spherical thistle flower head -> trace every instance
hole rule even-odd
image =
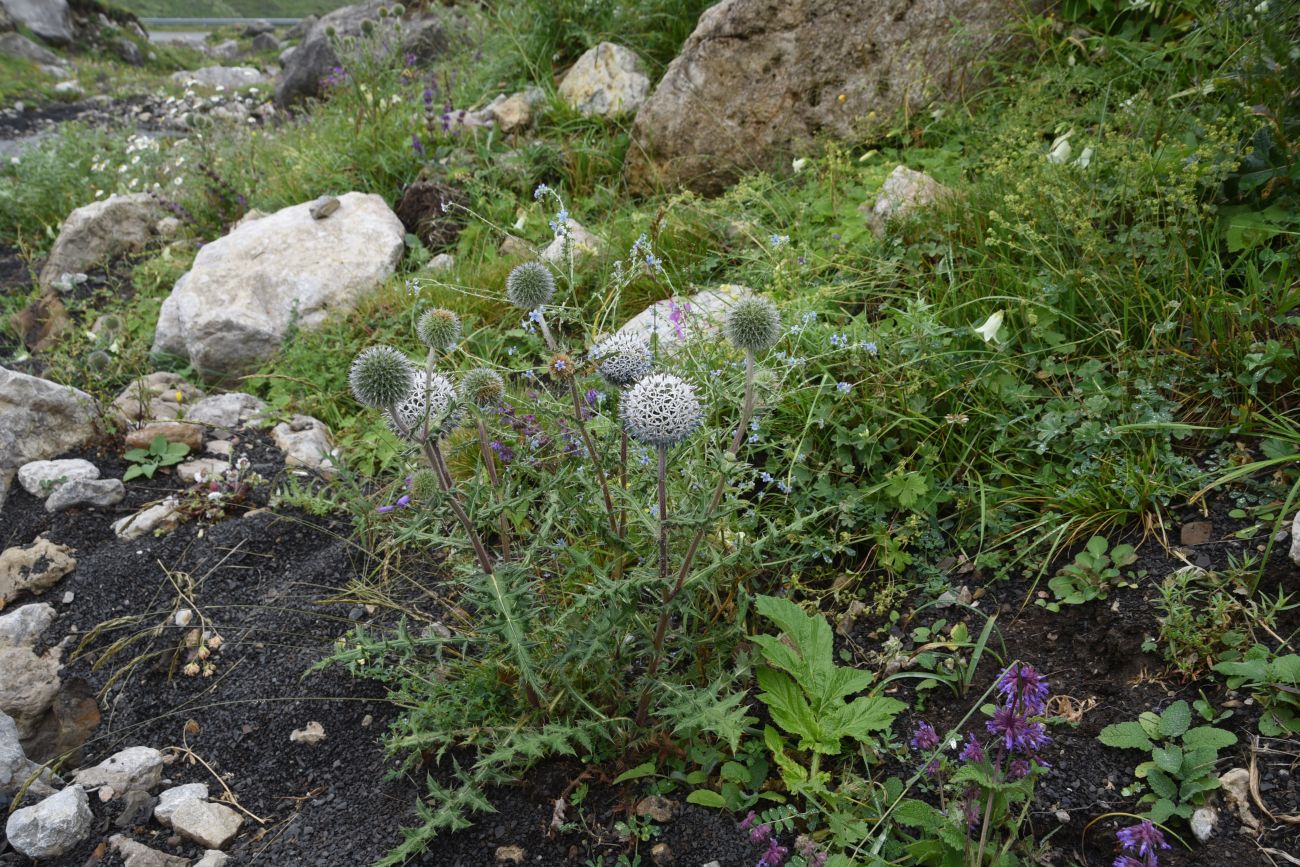
[[[511,304],[521,309],[530,311],[546,305],[554,295],[556,287],[554,278],[549,268],[539,262],[528,262],[516,266],[507,277],[506,286],[506,295]]]
[[[724,329],[727,337],[736,348],[746,351],[758,353],[771,348],[781,337],[781,324],[779,314],[774,304],[766,298],[758,297],[747,297],[737,302],[728,313]]]
[[[656,446],[670,446],[683,440],[696,431],[702,422],[703,414],[700,402],[692,385],[671,374],[653,374],[641,380],[626,393],[621,404],[623,422],[629,434],[640,442]]]
[[[599,342],[590,352],[590,357],[598,362],[597,370],[608,383],[619,388],[628,388],[649,374],[653,365],[649,344],[643,337],[626,332],[620,332]]]
[[[482,366],[468,371],[461,380],[460,389],[461,398],[483,410],[497,405],[504,395],[505,390],[503,378],[495,371]]]
[[[576,369],[576,364],[572,358],[566,353],[561,352],[555,354],[548,363],[548,371],[552,378],[559,380],[570,378],[575,375]]]
[[[430,435],[437,436],[447,432],[459,422],[455,410],[456,391],[451,381],[440,373],[429,374],[422,370],[412,367],[413,384],[405,398],[395,406],[395,418],[391,413],[388,418],[390,426],[397,433],[422,434],[427,420]]]
[[[414,377],[413,368],[407,357],[397,349],[383,345],[376,345],[363,350],[355,359],[350,369],[349,380],[352,392],[358,401],[365,405],[386,408],[406,399],[411,391]]]
[[[445,308],[432,308],[423,314],[417,324],[417,335],[425,345],[437,351],[444,352],[453,348],[461,337],[461,322],[456,313]]]

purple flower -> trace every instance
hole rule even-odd
[[[1015,663],[1002,673],[997,684],[998,691],[1012,704],[1019,703],[1028,715],[1040,714],[1044,711],[1049,689],[1046,679],[1031,666],[1023,663]]]
[[[936,731],[928,722],[920,720],[910,741],[911,748],[922,751],[930,750],[938,746],[941,741]]]
[[[959,758],[964,762],[979,762],[984,760],[985,756],[983,748],[972,733],[968,733],[966,742],[963,748],[959,754]]]
[[[414,133],[412,135],[412,146],[415,153],[418,157],[423,158],[425,155],[425,149],[418,135]]]
[[[1157,849],[1170,849],[1170,845],[1166,842],[1162,832],[1148,820],[1144,820],[1137,825],[1119,830],[1116,834],[1118,840],[1123,848],[1129,852],[1136,852],[1139,856],[1153,855]]]
[[[768,839],[768,848],[765,853],[761,856],[755,867],[778,867],[783,864],[790,851],[787,848],[779,844],[775,837]]]
[[[1140,860],[1129,855],[1119,855],[1113,863],[1113,867],[1158,867],[1155,854],[1152,853]]]
[[[1028,714],[1011,706],[1002,706],[995,711],[992,719],[985,723],[989,732],[999,737],[1008,751],[1020,753],[1031,754],[1051,741],[1046,734],[1043,723],[1029,718]]]

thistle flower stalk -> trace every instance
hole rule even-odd
[[[495,457],[489,444],[489,436],[483,421],[480,416],[477,420],[477,430],[482,459],[499,505],[504,506],[504,495],[500,488],[500,482],[495,463]],[[508,520],[503,507],[498,516],[498,523],[503,560],[511,560],[511,537]]]

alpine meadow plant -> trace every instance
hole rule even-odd
[[[430,781],[430,809],[388,863],[418,852],[437,832],[465,825],[464,813],[487,808],[480,789],[550,754],[632,750],[685,717],[733,733],[745,710],[719,691],[732,675],[726,646],[744,637],[734,613],[701,610],[713,600],[692,581],[693,564],[731,480],[748,476],[736,467],[754,405],[756,358],[780,338],[780,317],[771,303],[757,297],[738,304],[729,333],[744,359],[744,395],[739,407],[703,397],[702,373],[687,355],[657,360],[648,340],[630,330],[587,341],[596,332],[569,319],[580,304],[557,305],[557,276],[571,292],[572,250],[564,263],[529,262],[514,267],[500,288],[507,301],[526,313],[524,334],[533,333],[528,351],[481,356],[482,336],[464,332],[455,312],[439,308],[422,313],[413,336],[425,350],[422,364],[390,345],[366,348],[353,363],[350,379],[357,400],[384,413],[394,434],[414,446],[399,500],[374,511],[377,526],[403,527],[401,539],[422,540],[452,552],[439,581],[458,582],[471,631],[448,639],[415,639],[403,632],[378,644],[363,632],[342,643],[334,660],[389,683],[412,711],[398,723],[389,748],[407,757],[408,766],[456,747],[472,747],[478,758],[456,772],[452,788]],[[747,549],[722,549],[711,563],[710,575],[751,555]],[[615,279],[662,278],[662,270],[648,265],[623,272]],[[634,250],[635,263],[658,262],[644,236]],[[462,374],[455,370],[462,355],[476,359]],[[689,542],[676,540],[677,527],[690,528]],[[567,222],[557,215],[554,232],[567,231]],[[473,552],[473,560],[455,555],[458,546]]]

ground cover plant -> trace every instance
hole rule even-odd
[[[411,803],[401,841],[379,863],[403,864],[482,823],[518,781],[553,776],[528,846],[556,855],[578,844],[590,864],[647,863],[661,828],[632,808],[650,795],[726,815],[748,847],[722,862],[769,866],[1251,863],[1297,844],[1289,764],[1297,754],[1297,609],[1286,532],[1300,502],[1300,431],[1296,430],[1300,117],[1295,10],[1273,5],[1069,3],[1018,24],[1025,57],[990,61],[991,86],[963,102],[900,118],[885,133],[794,155],[788,172],[751,174],[713,200],[672,192],[637,199],[621,183],[628,122],[582,118],[555,96],[552,74],[602,38],[625,42],[659,66],[671,59],[700,11],[697,4],[514,2],[467,17],[467,45],[431,72],[354,47],[318,102],[278,127],[208,131],[145,145],[118,131],[68,131],[0,171],[0,243],[39,257],[66,211],[103,193],[153,189],[184,217],[180,239],[137,256],[121,273],[132,288],[68,301],[83,329],[32,363],[111,395],[155,364],[146,356],[159,303],[195,252],[243,216],[357,188],[396,201],[409,184],[430,180],[458,193],[409,246],[395,278],[348,315],[293,334],[245,385],[282,414],[309,412],[337,432],[343,477],[317,487],[278,484],[280,503],[348,520],[372,567],[347,592],[393,614],[341,636],[320,668],[382,685],[396,710],[383,741]],[[859,212],[898,163],[932,174],[951,194],[876,235]],[[534,85],[544,90],[534,133],[507,137],[463,120],[496,94]],[[1234,767],[1266,776],[1254,835],[1236,835],[1220,775]],[[693,293],[731,283],[749,288],[710,322]],[[621,326],[650,302],[666,301],[667,328],[652,337]],[[1216,805],[1223,827],[1197,844],[1196,815]],[[605,242],[594,254],[573,241],[574,218]],[[117,318],[108,335],[86,331],[105,312]],[[2,300],[7,313],[33,299],[23,291]],[[450,271],[429,267],[438,253],[455,255]]]

